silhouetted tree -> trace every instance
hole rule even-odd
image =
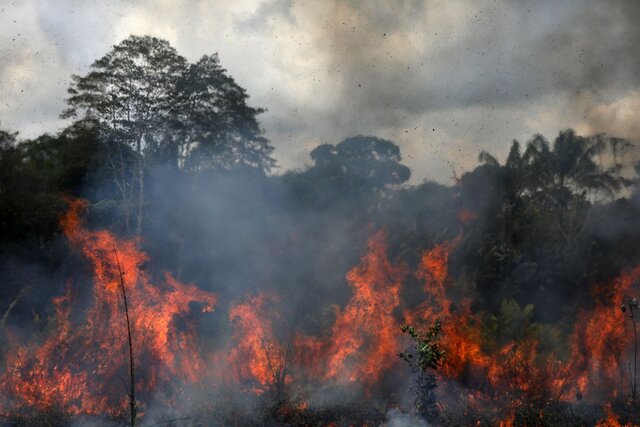
[[[218,54],[204,56],[197,62],[187,67],[175,89],[173,112],[175,116],[178,141],[180,164],[191,169],[216,168],[234,169],[239,167],[255,169],[267,173],[276,163],[271,156],[273,149],[268,140],[263,137],[256,116],[266,110],[250,107],[247,103],[248,95],[220,65]]]
[[[402,184],[410,178],[410,169],[400,163],[401,159],[399,147],[390,141],[373,136],[360,136],[345,139],[336,145],[322,144],[310,152],[314,165],[302,173],[285,175],[285,180],[301,203],[307,206],[322,209],[357,210],[358,217],[365,214],[381,200],[381,195],[394,185]]]
[[[493,220],[486,229],[487,234],[479,242],[481,248],[477,274],[486,294],[496,303],[509,296],[513,297],[536,288],[542,293],[555,292],[569,294],[564,287],[548,285],[558,282],[568,287],[580,280],[578,272],[584,270],[584,263],[594,246],[584,244],[584,230],[588,227],[593,203],[614,197],[629,181],[622,177],[620,155],[630,144],[625,140],[601,135],[586,137],[578,136],[571,129],[560,133],[552,145],[541,135],[536,135],[527,143],[524,154],[515,140],[505,163],[501,165],[494,157],[484,151],[480,156],[481,166],[462,177],[462,184],[469,200],[487,197],[485,208],[492,211]],[[494,287],[509,281],[509,288],[499,292]],[[534,267],[544,265],[543,269]]]
[[[104,137],[108,140],[131,147],[137,155],[137,197],[136,232],[140,234],[143,220],[144,196],[144,151],[163,141],[167,130],[165,125],[169,119],[172,89],[183,72],[187,61],[166,41],[148,36],[131,36],[118,44],[104,56],[92,64],[93,70],[84,76],[73,76],[73,83],[68,91],[70,95],[67,101],[70,107],[61,117],[77,117],[78,113],[83,113],[81,118],[95,120],[104,132]],[[134,203],[133,183],[126,180],[118,184],[122,191],[127,225],[129,221],[130,208]]]
[[[405,183],[410,177],[410,169],[400,163],[401,159],[400,148],[390,141],[377,137],[360,135],[346,139],[335,145],[323,144],[315,148],[310,154],[315,164],[315,169],[328,176],[331,180],[341,181],[357,188],[364,186],[374,188],[382,188],[388,185]]]
[[[149,158],[180,167],[188,166],[196,168],[217,167],[233,168],[242,166],[267,171],[275,164],[270,156],[273,149],[267,139],[262,136],[256,118],[263,110],[246,106],[247,94],[220,66],[216,55],[206,56],[191,66],[167,41],[148,36],[129,36],[91,66],[93,70],[84,76],[73,76],[73,83],[69,89],[68,109],[61,115],[95,123],[102,132],[102,137],[113,145],[112,164],[118,171],[113,174],[122,198],[126,226],[135,209],[136,234],[141,233],[145,203],[145,165]],[[131,177],[126,159],[128,148],[135,153],[135,174]]]

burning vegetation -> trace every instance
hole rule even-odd
[[[514,425],[515,420],[527,416],[525,423],[545,423],[548,416],[560,416],[568,407],[585,408],[601,405],[607,417],[597,425],[623,425],[611,405],[623,405],[625,417],[633,416],[636,383],[634,353],[636,300],[627,301],[640,277],[640,268],[630,269],[606,284],[593,287],[593,306],[579,309],[564,346],[548,346],[543,341],[556,332],[551,325],[533,323],[533,306],[520,307],[514,300],[504,301],[497,317],[474,311],[466,290],[459,288],[448,272],[450,255],[464,240],[463,234],[423,252],[413,273],[405,263],[392,262],[389,257],[387,231],[378,231],[370,238],[363,258],[345,275],[352,294],[344,307],[334,307],[332,325],[319,335],[308,335],[296,329],[295,316],[282,319],[282,297],[272,292],[242,297],[227,309],[231,336],[212,351],[199,345],[197,327],[217,305],[217,295],[178,281],[167,272],[156,281],[143,268],[149,260],[137,241],[119,238],[105,230],[92,231],[83,226],[80,217],[85,203],[74,200],[60,223],[71,247],[85,258],[92,271],[90,303],[78,302],[78,285],[70,279],[65,293],[52,299],[54,327],[43,341],[31,340],[8,328],[4,370],[0,383],[3,393],[1,411],[8,420],[35,412],[53,412],[68,416],[97,416],[118,419],[128,418],[127,393],[122,380],[127,377],[127,334],[119,277],[128,291],[134,354],[136,411],[143,420],[149,407],[160,402],[177,410],[191,398],[185,390],[221,388],[270,400],[279,407],[276,417],[300,417],[302,425],[306,411],[314,411],[314,395],[321,389],[344,389],[366,397],[388,398],[389,376],[410,385],[412,374],[402,369],[397,353],[407,343],[401,332],[411,332],[417,354],[409,350],[399,355],[411,364],[416,356],[413,373],[426,372],[430,378],[426,387],[418,373],[418,413],[431,420],[463,425],[470,421]],[[423,300],[412,304],[400,297],[410,274],[422,285]],[[275,323],[281,331],[289,323],[286,335],[278,334]],[[420,333],[430,336],[421,342]],[[457,302],[450,295],[461,295]],[[624,313],[632,319],[625,323]]]
[[[5,392],[2,411],[5,415],[30,410],[56,410],[68,414],[108,414],[119,415],[124,412],[123,378],[127,378],[128,361],[126,313],[122,305],[121,277],[127,292],[132,334],[135,338],[136,388],[140,397],[161,390],[168,391],[163,398],[171,402],[173,390],[169,386],[178,378],[189,383],[197,382],[207,370],[207,362],[198,355],[196,335],[189,333],[189,316],[194,305],[204,312],[212,312],[216,303],[215,295],[178,282],[168,273],[158,282],[153,281],[141,268],[147,259],[134,240],[122,240],[105,231],[91,232],[81,225],[79,216],[82,206],[81,202],[73,201],[61,224],[70,245],[88,259],[93,273],[91,302],[88,308],[76,303],[76,285],[70,280],[65,294],[53,299],[55,330],[41,343],[22,342],[17,336],[10,336],[8,343],[9,350],[5,356],[6,369],[2,378],[2,388]],[[181,328],[176,325],[181,320],[187,324]]]
[[[564,130],[552,143],[536,134],[523,151],[516,140],[504,164],[483,152],[478,166],[447,186],[431,182],[407,187],[410,170],[401,163],[400,148],[390,141],[372,136],[354,136],[335,145],[323,144],[311,151],[313,165],[305,170],[270,176],[272,146],[262,135],[256,117],[262,110],[247,106],[247,96],[219,64],[214,54],[191,65],[163,40],[132,36],[93,65],[95,71],[73,80],[67,115],[77,120],[60,134],[17,143],[15,134],[1,132],[1,288],[0,418],[11,425],[112,424],[319,426],[430,425],[466,426],[639,425],[637,386],[637,325],[640,272],[640,206],[635,175],[624,154],[630,142],[601,134],[586,138]]]

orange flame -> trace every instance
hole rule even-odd
[[[640,278],[640,267],[623,274],[608,284],[596,287],[593,296],[594,305],[591,309],[582,310],[578,317],[578,321],[570,339],[571,347],[571,358],[573,362],[569,368],[569,372],[579,372],[575,379],[577,391],[583,394],[597,394],[601,397],[615,398],[618,389],[622,386],[621,382],[625,376],[624,365],[622,358],[631,346],[633,338],[630,328],[630,323],[621,312],[620,308],[625,300],[631,297],[634,290],[634,286]]]
[[[259,393],[263,392],[266,387],[273,386],[277,380],[277,376],[286,368],[286,359],[285,350],[278,343],[274,336],[271,321],[264,315],[265,307],[275,302],[277,297],[262,293],[257,296],[249,299],[232,307],[229,314],[229,318],[235,325],[233,340],[236,344],[231,350],[229,359],[234,370],[237,381],[241,383],[251,380],[256,380],[261,387],[254,390]]]
[[[292,333],[284,337],[277,336],[280,297],[272,293],[258,293],[231,306],[229,316],[234,330],[227,347],[207,358],[201,356],[193,324],[194,306],[208,313],[217,304],[215,295],[188,284],[179,283],[169,273],[157,282],[142,268],[148,259],[136,240],[121,239],[106,231],[91,231],[82,226],[78,217],[83,208],[82,202],[71,202],[71,209],[61,223],[70,244],[88,260],[93,270],[92,300],[86,312],[80,309],[69,284],[66,294],[54,299],[56,330],[41,344],[12,344],[6,356],[7,370],[0,377],[0,389],[7,398],[0,402],[0,413],[16,408],[61,408],[69,414],[101,414],[125,411],[126,399],[120,379],[127,376],[127,345],[120,286],[121,270],[130,305],[138,377],[136,385],[142,399],[159,390],[164,391],[178,379],[193,384],[212,377],[227,378],[257,394],[282,384],[305,379],[356,382],[370,389],[398,362],[397,352],[401,347],[400,320],[422,329],[440,319],[444,329],[439,340],[447,356],[439,373],[444,383],[456,383],[467,387],[468,402],[502,399],[507,410],[495,413],[508,414],[498,425],[514,426],[516,406],[532,401],[569,400],[578,395],[600,400],[617,398],[618,391],[630,389],[624,370],[633,340],[630,322],[620,313],[620,305],[631,297],[640,278],[640,266],[595,289],[592,306],[581,309],[569,338],[569,358],[564,362],[553,354],[543,353],[536,337],[524,336],[497,344],[486,337],[486,313],[474,313],[469,299],[453,295],[466,295],[449,274],[449,257],[462,241],[462,235],[424,251],[413,277],[420,281],[424,299],[406,306],[401,300],[402,285],[409,276],[406,266],[388,259],[386,231],[377,232],[368,240],[367,252],[345,277],[353,295],[343,308],[335,306],[335,322],[320,337]],[[606,418],[599,425],[622,425],[608,405]],[[222,373],[211,369],[212,361],[223,366]]]
[[[91,231],[80,225],[79,214],[85,205],[79,201],[73,201],[69,212],[61,221],[62,227],[72,246],[76,248],[89,260],[93,270],[93,300],[81,322],[71,321],[71,312],[80,312],[73,304],[71,289],[63,296],[54,299],[57,331],[41,345],[17,345],[12,347],[7,356],[7,370],[0,379],[0,387],[15,399],[14,405],[46,409],[55,405],[72,414],[86,414],[109,413],[115,408],[124,408],[125,400],[121,378],[127,378],[128,351],[120,285],[121,271],[129,302],[135,359],[137,371],[136,386],[143,396],[176,378],[194,382],[206,372],[206,367],[198,352],[194,334],[176,327],[176,319],[183,319],[188,328],[188,315],[193,304],[200,306],[202,311],[211,311],[216,303],[216,296],[191,285],[181,284],[167,273],[162,282],[154,283],[142,267],[148,256],[139,249],[136,241],[120,239],[106,231]]]
[[[622,424],[613,412],[610,404],[606,404],[605,407],[606,418],[604,420],[600,421],[596,424],[596,427],[636,427],[632,423]]]
[[[507,417],[502,420],[499,421],[498,426],[501,427],[512,427],[514,426],[515,418],[515,413],[510,413]]]
[[[347,279],[353,291],[353,295],[345,308],[336,310],[336,317],[327,351],[327,371],[324,378],[347,378],[351,381],[360,381],[366,384],[371,384],[377,381],[385,370],[392,366],[397,358],[396,353],[399,346],[399,325],[394,316],[394,310],[400,305],[400,288],[406,272],[403,267],[394,265],[389,261],[386,251],[386,233],[380,230],[368,242],[369,251],[361,260],[361,264],[353,268],[347,275]]]

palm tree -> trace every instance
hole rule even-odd
[[[594,195],[614,196],[627,181],[621,176],[622,164],[618,158],[632,145],[627,140],[602,134],[585,137],[576,135],[572,129],[560,132],[552,147],[545,137],[539,134],[534,135],[528,142],[524,154],[520,154],[520,143],[514,140],[505,165],[501,166],[495,157],[484,151],[479,156],[480,162],[489,166],[502,167],[513,179],[526,175],[528,179],[517,179],[524,188],[519,188],[532,194],[552,191],[554,196],[562,194],[581,194],[587,191]],[[602,161],[603,157],[608,157],[609,167],[605,168]]]
[[[490,179],[492,184],[485,189],[493,194],[481,196],[491,200],[486,211],[493,211],[489,231],[480,250],[484,274],[481,285],[490,299],[496,303],[502,299],[495,295],[512,296],[520,292],[530,295],[531,289],[536,286],[541,295],[547,292],[563,292],[559,288],[551,291],[543,284],[561,282],[571,287],[572,272],[584,271],[590,245],[581,244],[591,218],[592,207],[599,199],[615,197],[628,182],[622,175],[621,155],[631,144],[626,140],[599,135],[588,137],[577,136],[571,129],[560,133],[552,144],[540,134],[535,135],[527,142],[523,152],[519,141],[513,141],[507,159],[502,163],[489,153],[482,152],[479,159],[482,164],[466,182],[474,182],[480,179]]]
[[[556,226],[555,231],[559,232],[569,246],[575,248],[578,239],[588,222],[588,216],[592,202],[602,199],[615,197],[622,188],[626,181],[621,175],[622,165],[616,153],[629,147],[630,143],[624,139],[608,137],[601,134],[588,137],[577,136],[573,130],[567,130],[559,133],[551,149],[547,140],[537,134],[528,145],[524,157],[529,169],[528,177],[530,195],[538,203],[540,208],[552,214]],[[609,164],[608,168],[604,166],[603,157]]]
[[[502,213],[508,218],[515,204],[522,199],[526,199],[529,209],[533,209],[552,223],[551,232],[560,234],[570,247],[575,247],[578,238],[587,223],[587,217],[591,203],[601,198],[612,198],[629,182],[621,175],[622,167],[620,155],[632,145],[626,140],[601,134],[585,137],[576,135],[574,131],[570,129],[560,132],[552,146],[544,136],[536,134],[527,143],[525,152],[521,155],[519,142],[514,140],[505,164],[501,166],[495,157],[485,152],[480,153],[479,160],[487,166],[499,168],[502,172],[505,183],[506,197]]]

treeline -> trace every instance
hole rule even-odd
[[[60,233],[58,219],[65,210],[68,198],[83,197],[90,202],[87,220],[92,227],[105,227],[127,236],[138,236],[153,260],[152,270],[169,270],[181,280],[195,283],[230,299],[252,289],[274,289],[307,308],[307,328],[323,326],[309,319],[327,319],[322,311],[350,295],[343,276],[361,257],[366,239],[379,227],[387,230],[392,257],[414,265],[423,249],[460,235],[463,240],[451,261],[451,273],[474,296],[478,308],[496,313],[504,299],[514,299],[522,305],[533,303],[540,321],[557,321],[574,314],[579,305],[588,304],[590,284],[601,282],[639,261],[640,212],[634,178],[624,168],[629,141],[602,135],[582,137],[566,129],[551,142],[537,134],[523,146],[515,140],[504,165],[487,153],[480,153],[479,165],[448,186],[432,182],[407,187],[410,171],[402,162],[400,150],[393,142],[372,136],[355,136],[334,144],[323,144],[311,151],[312,167],[279,175],[269,174],[275,163],[271,142],[263,135],[258,118],[263,109],[249,106],[247,94],[221,66],[216,55],[206,56],[192,64],[162,39],[131,36],[94,63],[88,75],[74,76],[64,117],[74,119],[61,133],[21,141],[16,133],[0,132],[0,315],[21,295],[9,319],[44,318],[49,312],[48,297],[59,293],[80,267]]]

